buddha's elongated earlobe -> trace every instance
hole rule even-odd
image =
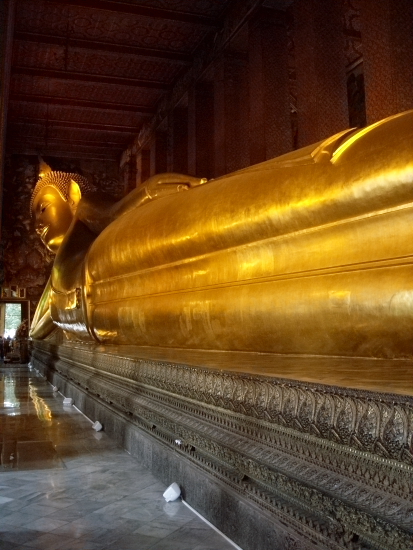
[[[74,211],[75,211],[77,207],[82,195],[80,187],[72,178],[69,185],[69,194],[68,192],[69,198],[68,200],[70,208]]]

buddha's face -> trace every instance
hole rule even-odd
[[[60,246],[66,233],[70,226],[73,219],[73,214],[67,201],[63,199],[59,192],[53,186],[46,186],[37,194],[33,202],[32,211],[35,218],[35,228],[37,232],[46,246],[51,252],[56,253]]]

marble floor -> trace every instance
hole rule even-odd
[[[93,431],[91,422],[72,406],[64,406],[62,395],[53,392],[51,385],[25,365],[0,365],[0,550],[109,550],[231,550],[238,548],[200,518],[180,500],[167,503],[162,496],[166,488],[143,466],[115,444],[105,433]]]

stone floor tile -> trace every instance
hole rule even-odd
[[[59,547],[59,550],[103,550],[105,545],[80,539],[75,540],[71,539],[70,541]]]
[[[26,524],[26,528],[37,531],[46,532],[48,533],[55,530],[60,527],[66,524],[67,522],[59,520],[53,520],[49,518],[37,518],[36,520]]]
[[[30,514],[35,516],[42,517],[48,516],[48,517],[55,512],[55,508],[54,508],[50,506],[41,505],[37,503],[33,504],[30,504],[21,509],[20,512],[24,514]]]
[[[152,537],[136,533],[119,538],[116,542],[116,550],[147,550],[151,548],[158,541],[157,537]]]
[[[17,550],[21,547],[17,544],[15,544],[11,542],[3,540],[0,537],[0,550]]]
[[[39,550],[58,550],[64,545],[71,542],[71,539],[53,534],[54,533],[46,533],[28,540],[27,543],[22,545],[22,550],[27,548],[25,546],[30,546],[31,548],[35,548]]]
[[[144,522],[133,532],[136,533],[159,538],[157,539],[161,539],[166,537],[180,528],[180,526],[173,523],[163,519],[155,520],[151,522]]]
[[[64,498],[54,498],[51,493],[48,493],[46,497],[45,495],[36,502],[41,506],[44,505],[50,507],[54,509],[54,511],[70,507],[70,506],[77,505],[77,501],[73,499]]]
[[[38,516],[31,514],[25,514],[21,512],[14,512],[7,514],[0,518],[0,531],[5,526],[19,526],[23,525],[27,527],[28,524],[38,519]]]
[[[0,528],[0,539],[4,541],[19,545],[28,544],[34,539],[39,536],[39,531],[32,531],[23,527],[17,528],[15,526],[11,526],[7,532],[4,528]]]
[[[5,516],[6,514],[7,513],[19,510],[27,506],[27,502],[23,500],[17,499],[12,499],[11,501],[4,504],[0,505],[0,518]]]

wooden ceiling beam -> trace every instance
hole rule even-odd
[[[192,63],[192,55],[185,53],[132,46],[124,44],[118,44],[108,43],[92,40],[87,40],[54,36],[28,32],[16,31],[14,35],[15,40],[53,45],[58,45],[70,48],[84,49],[87,50],[119,53],[127,55],[131,55],[148,58],[154,58],[167,61],[175,62],[180,64],[189,65]]]
[[[118,125],[102,124],[79,122],[66,121],[54,119],[48,119],[48,124],[54,128],[70,128],[97,131],[107,133],[125,133],[132,134],[137,132],[137,126],[124,126]],[[10,125],[34,125],[45,126],[45,119],[17,118],[11,118],[10,116],[9,121]]]
[[[10,101],[26,102],[31,103],[40,103],[52,105],[57,105],[77,107],[94,109],[132,112],[144,116],[150,116],[154,114],[154,109],[150,107],[135,105],[105,102],[101,102],[86,100],[37,95],[25,94],[18,94],[14,93],[10,95]]]
[[[187,23],[194,25],[200,25],[213,28],[217,27],[220,23],[215,18],[205,15],[158,8],[126,2],[106,0],[47,0],[48,2],[65,6],[70,5],[85,8],[101,10],[152,18]]]
[[[14,135],[12,133],[10,137],[11,143],[18,141],[24,146],[25,143],[34,143],[39,142],[45,144],[47,141],[47,147],[62,143],[66,144],[78,145],[84,147],[89,147],[107,149],[116,149],[121,152],[125,148],[125,143],[90,140],[81,140],[53,137],[43,137]]]
[[[7,145],[7,152],[10,154],[21,154],[35,156],[39,155],[60,158],[82,159],[93,160],[97,160],[118,162],[120,155],[118,151],[113,149],[100,153],[93,151],[88,152],[75,150],[59,149],[54,150],[49,148],[47,151],[42,147],[35,147],[31,144],[27,146],[15,145]]]
[[[170,86],[168,83],[146,80],[125,78],[116,76],[91,74],[85,73],[80,73],[72,71],[63,71],[33,67],[15,66],[12,69],[12,75],[21,74],[19,75],[37,76],[72,81],[70,80],[96,83],[113,84],[120,86],[124,85],[137,88],[156,89],[162,91],[170,90]]]

